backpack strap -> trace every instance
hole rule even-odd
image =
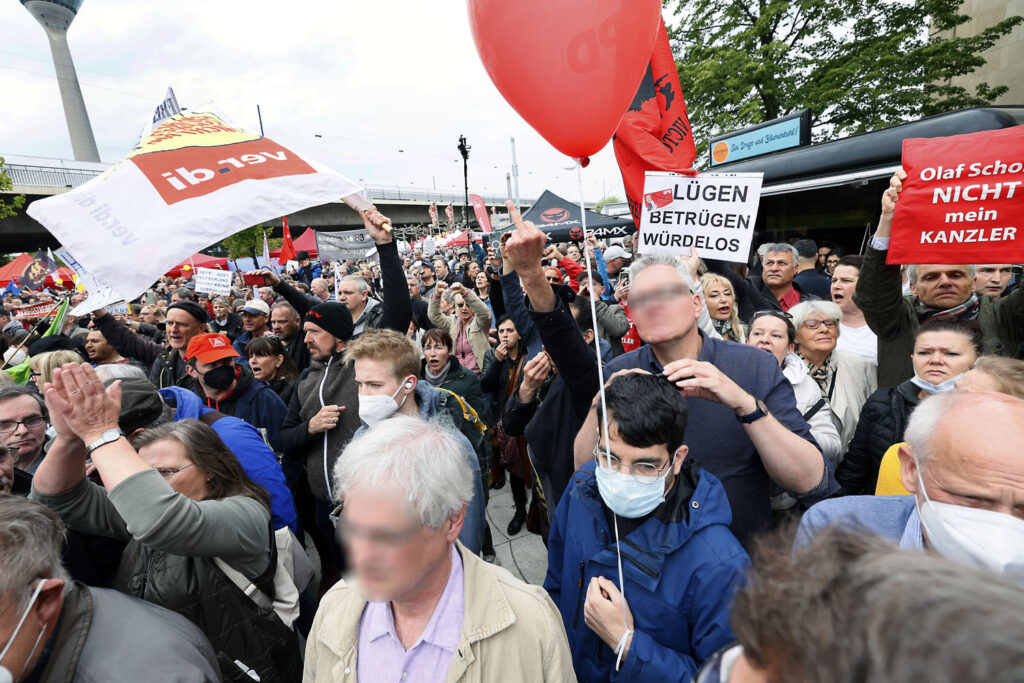
[[[271,522],[268,526],[270,533],[270,545],[271,549],[270,560],[267,568],[256,577],[249,579],[233,568],[220,558],[213,558],[214,563],[232,582],[259,606],[265,609],[272,610],[276,592],[274,584],[274,579],[278,566],[278,554],[275,534]]]
[[[199,416],[199,419],[202,423],[212,427],[214,423],[227,416],[228,415],[215,410]]]

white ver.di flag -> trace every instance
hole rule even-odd
[[[174,114],[157,125],[126,158],[102,175],[69,192],[33,202],[27,212],[53,234],[90,275],[110,286],[112,300],[131,301],[144,292],[157,278],[194,253],[242,229],[313,206],[341,199],[358,211],[371,206],[360,185],[314,161],[305,159],[270,139],[246,131],[230,123],[210,107]],[[96,309],[105,303],[90,297],[89,305]]]

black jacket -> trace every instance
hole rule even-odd
[[[762,280],[761,276],[752,275],[745,279],[736,274],[724,261],[706,260],[709,271],[714,272],[728,279],[734,291],[738,314],[743,324],[748,324],[755,313],[762,310],[782,310],[781,305]],[[800,301],[816,300],[820,298],[807,292],[794,279],[793,286],[800,294]]]
[[[903,440],[905,429],[911,413],[921,400],[918,396],[918,388],[908,380],[895,387],[879,388],[865,403],[847,453],[836,471],[836,479],[845,493],[856,495],[874,495],[881,462],[889,447]]]
[[[487,423],[491,422],[489,412],[484,402],[484,397],[481,388],[481,380],[471,371],[462,366],[455,355],[451,354],[449,358],[450,367],[446,376],[438,388],[444,389],[460,396],[476,411],[478,416]],[[429,383],[425,375],[425,359],[421,364],[420,378],[425,382]]]
[[[234,313],[228,313],[225,324],[221,325],[216,319],[210,321],[207,326],[210,332],[225,334],[233,343],[243,332],[243,322],[240,316]]]
[[[269,444],[276,451],[281,452],[280,430],[288,411],[288,405],[267,383],[256,379],[248,368],[239,366],[240,370],[235,390],[229,395],[218,402],[207,397],[197,379],[189,377],[179,383],[180,386],[193,392],[209,407],[224,414],[244,420],[263,433]]]
[[[507,401],[503,415],[505,432],[510,436],[525,435],[530,449],[531,462],[542,483],[549,510],[552,514],[575,469],[573,452],[575,437],[586,418],[593,397],[599,385],[597,367],[591,347],[586,344],[572,315],[561,298],[556,297],[554,310],[547,312],[528,311],[557,369],[558,373],[542,403],[537,406],[537,399],[526,405],[520,403],[515,393]]]

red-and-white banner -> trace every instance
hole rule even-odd
[[[209,108],[200,108],[173,115],[159,123],[126,158],[97,178],[69,192],[31,203],[27,213],[49,230],[90,274],[109,285],[117,299],[132,300],[146,290],[157,278],[194,253],[242,229],[313,206],[329,203],[341,198],[358,210],[370,206],[359,184],[267,138],[243,130]],[[89,301],[94,309],[110,302]]]
[[[17,307],[13,309],[15,319],[23,319],[44,317],[57,308],[57,302],[46,302],[29,306]]]
[[[1024,262],[1024,126],[941,138],[918,138],[903,140],[902,165],[907,174],[896,206],[887,261],[891,264],[963,264]]]
[[[493,232],[486,206],[483,199],[480,195],[470,194],[469,198],[473,206],[475,215],[483,233],[488,233]]]

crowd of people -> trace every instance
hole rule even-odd
[[[879,226],[863,256],[804,239],[760,245],[749,265],[637,252],[635,240],[555,243],[509,205],[515,229],[430,253],[399,243],[378,211],[363,212],[364,227],[377,246],[374,260],[321,263],[303,251],[292,271],[259,270],[264,285],[216,296],[194,290],[194,280],[161,279],[122,316],[99,309],[46,336],[13,309],[47,301],[48,294],[7,292],[0,316],[0,349],[8,366],[28,361],[27,383],[0,372],[0,680],[366,681],[1011,681],[1024,679],[1024,467],[1015,447],[1024,437],[1024,292],[1013,264],[891,266],[885,256],[904,175],[897,172],[883,196]],[[497,563],[488,499],[508,484],[515,509],[504,535],[537,534],[548,551],[544,586],[528,585]]]

